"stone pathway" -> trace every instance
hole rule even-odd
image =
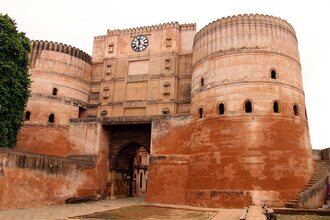
[[[263,210],[261,206],[250,206],[248,211],[246,220],[266,220],[266,216],[263,214]]]
[[[143,197],[131,197],[129,198],[120,199],[114,200],[103,200],[94,202],[90,202],[77,204],[67,204],[54,206],[35,208],[13,209],[0,209],[0,220],[56,220],[73,219],[71,217],[94,213],[97,212],[101,212],[106,210],[119,208],[134,205],[150,205],[168,207],[188,209],[195,210],[217,210],[216,214],[210,219],[215,220],[238,220],[242,212],[242,209],[220,209],[202,208],[189,206],[175,205],[164,204],[154,203],[145,203]]]

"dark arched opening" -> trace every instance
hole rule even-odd
[[[199,108],[199,118],[203,118],[203,108]]]
[[[170,112],[169,108],[166,107],[162,109],[162,114],[164,115],[168,115]]]
[[[200,86],[203,87],[204,85],[204,78],[201,78],[200,82]]]
[[[30,118],[31,114],[28,110],[25,114],[25,121],[30,121]]]
[[[293,111],[295,116],[299,116],[299,108],[297,104],[296,103],[293,107]]]
[[[138,195],[142,195],[146,193],[146,183],[147,179],[149,158],[149,151],[136,142],[132,142],[122,147],[122,148],[119,152],[117,157],[115,161],[114,169],[112,170],[116,171],[117,175],[120,175],[120,178],[116,180],[116,188],[118,189],[116,193],[119,196],[125,196],[129,197]]]
[[[252,102],[250,101],[246,101],[245,104],[245,113],[252,113]]]
[[[273,79],[277,79],[278,78],[276,70],[272,69],[271,72],[271,78]]]
[[[53,88],[52,95],[56,96],[58,92],[58,89],[57,88]]]
[[[219,114],[222,115],[223,115],[225,111],[225,107],[223,103],[220,103],[219,106]]]
[[[279,105],[278,101],[274,101],[273,106],[273,112],[275,113],[279,113]]]
[[[55,119],[55,115],[53,113],[49,115],[48,122],[50,123],[54,123]]]

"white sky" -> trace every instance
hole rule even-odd
[[[161,1],[153,0],[95,0],[91,1],[77,0],[0,0],[0,13],[6,13],[16,20],[19,30],[25,32],[30,39],[50,40],[68,44],[79,48],[92,55],[93,37],[106,34],[107,29],[120,29],[151,25],[174,21],[181,23],[197,23],[198,30],[214,20],[231,15],[255,13],[274,15],[286,20],[294,26],[298,38],[306,100],[312,146],[316,149],[330,147],[330,85],[327,85],[330,80],[330,74],[327,65],[330,60],[330,0],[324,0],[233,0],[165,0]]]

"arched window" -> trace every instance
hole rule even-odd
[[[163,95],[165,96],[166,95],[170,95],[170,83],[169,82],[165,82],[163,86]]]
[[[58,92],[58,89],[57,88],[53,88],[52,95],[56,96]]]
[[[104,110],[101,112],[101,116],[103,117],[106,117],[107,116],[107,112],[108,111]]]
[[[166,107],[162,109],[162,114],[165,115],[169,114],[170,112],[168,108]]]
[[[53,113],[49,115],[48,122],[50,123],[54,123],[55,119],[55,115]]]
[[[279,113],[280,109],[279,111],[279,105],[278,101],[274,101],[273,104],[273,112],[275,113]]]
[[[278,77],[278,75],[275,69],[272,69],[271,72],[271,78],[273,79],[277,79]]]
[[[103,99],[107,99],[110,95],[110,92],[109,87],[105,87],[104,89],[103,87],[103,91],[102,95]]]
[[[201,78],[200,82],[200,86],[203,87],[204,85],[204,78]]]
[[[203,108],[199,108],[199,118],[203,118]]]
[[[246,101],[245,104],[245,113],[252,113],[252,102],[250,101]]]
[[[225,107],[223,103],[220,103],[219,106],[219,114],[222,115],[223,115],[225,111]]]
[[[294,114],[295,116],[299,116],[299,108],[297,104],[294,104],[293,108]]]
[[[30,121],[30,118],[31,114],[28,110],[25,114],[25,121]]]

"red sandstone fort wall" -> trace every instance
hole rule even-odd
[[[157,119],[153,121],[152,130],[152,143],[151,148],[152,156],[149,162],[148,185],[148,189],[146,197],[146,201],[156,201],[162,203],[185,204],[186,196],[186,190],[188,182],[189,149],[190,141],[190,129],[191,115],[181,116],[170,118]]]
[[[60,204],[70,198],[88,196],[95,196],[95,198],[100,198],[106,194],[106,187],[108,175],[108,156],[109,136],[108,131],[99,124],[91,122],[85,122],[72,122],[70,133],[73,137],[79,136],[80,140],[86,141],[76,143],[72,140],[70,155],[67,158],[8,150],[4,149],[0,150],[0,208],[26,207],[30,207],[53,204]],[[52,149],[48,145],[43,148],[37,149],[31,149],[35,151],[44,151],[49,155]],[[57,141],[57,151],[63,150],[62,143]],[[89,132],[79,132],[82,130],[87,131],[90,127],[94,128]],[[48,135],[52,135],[51,130],[47,130]],[[56,131],[55,139],[60,137]]]
[[[31,207],[43,205],[49,205],[63,203],[66,199],[78,196],[83,196],[82,192],[86,183],[92,188],[90,172],[95,169],[93,163],[81,162],[62,158],[43,155],[31,154],[2,149],[0,152],[0,208],[16,208]]]

